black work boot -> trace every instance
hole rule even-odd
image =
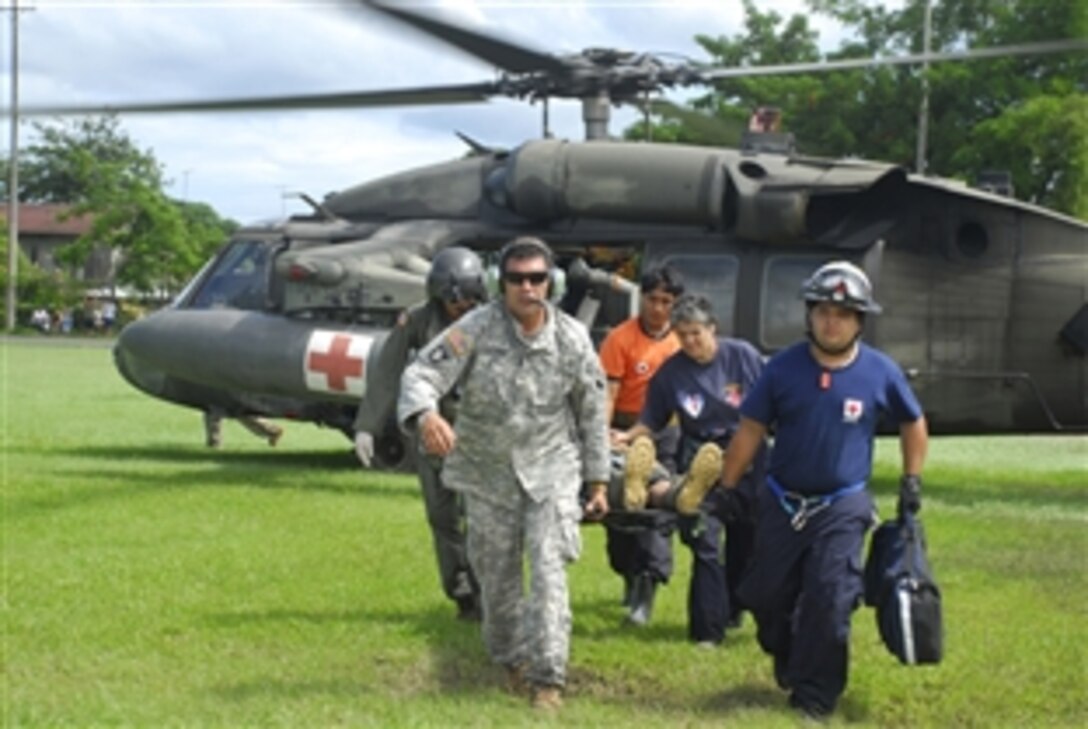
[[[482,619],[482,613],[477,595],[460,596],[455,599],[457,606],[457,619],[470,622],[480,622]]]
[[[622,603],[622,606],[629,608],[633,605],[634,595],[635,577],[630,575],[625,574],[623,577],[624,583],[624,591]]]
[[[632,599],[627,618],[628,623],[637,626],[643,626],[649,623],[652,616],[653,607],[657,584],[651,575],[646,572],[635,577],[632,584]]]

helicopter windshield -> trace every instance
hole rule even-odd
[[[232,308],[248,310],[260,310],[266,307],[268,295],[269,265],[274,244],[266,240],[239,240],[230,244],[215,262],[214,267],[205,278],[189,304],[189,308]]]

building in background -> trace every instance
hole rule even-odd
[[[31,262],[46,272],[61,270],[91,286],[108,286],[114,277],[117,261],[117,252],[104,248],[96,249],[83,265],[73,269],[59,262],[57,254],[62,247],[71,243],[90,230],[93,219],[91,215],[65,216],[72,206],[56,203],[21,204],[18,213],[20,247]],[[0,215],[6,227],[6,202]]]

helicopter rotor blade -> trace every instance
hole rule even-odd
[[[707,81],[722,79],[846,70],[876,66],[899,65],[958,60],[971,60],[1019,55],[1045,54],[1088,50],[1088,40],[1076,39],[1060,40],[991,47],[970,50],[871,58],[843,59],[818,62],[725,68],[704,69],[698,75]]]
[[[405,10],[371,0],[358,0],[364,5],[400,21],[508,72],[520,74],[538,72],[563,74],[569,72],[569,65],[558,57],[530,49],[499,38]]]
[[[588,49],[579,54],[561,57],[539,52],[494,36],[461,27],[376,0],[357,0],[358,4],[413,27],[504,70],[506,74],[493,81],[412,88],[194,100],[101,104],[59,104],[22,107],[21,112],[31,116],[101,113],[151,113],[342,109],[392,107],[482,102],[499,95],[532,100],[551,97],[610,98],[617,103],[631,103],[645,93],[671,86],[712,85],[715,81],[733,78],[833,71],[869,67],[1088,50],[1088,40],[1072,39],[958,51],[873,58],[840,59],[820,62],[726,68],[692,63],[665,65],[656,57],[605,49]],[[660,114],[684,119],[703,129],[706,138],[732,144],[740,132],[705,128],[710,117],[654,101]],[[11,110],[0,108],[0,114]]]
[[[85,105],[28,106],[19,108],[21,113],[29,115],[64,115],[94,113],[155,113],[200,112],[261,111],[311,109],[339,109],[468,103],[485,101],[502,90],[495,82],[374,91],[347,92],[191,101],[174,101]]]

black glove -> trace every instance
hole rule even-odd
[[[899,497],[899,503],[898,508],[900,515],[908,512],[912,514],[917,514],[921,507],[921,490],[922,484],[921,477],[917,475],[903,475],[900,480]]]
[[[747,496],[739,491],[739,487],[732,488],[722,488],[717,503],[717,515],[723,523],[733,523],[749,521],[751,509]]]

